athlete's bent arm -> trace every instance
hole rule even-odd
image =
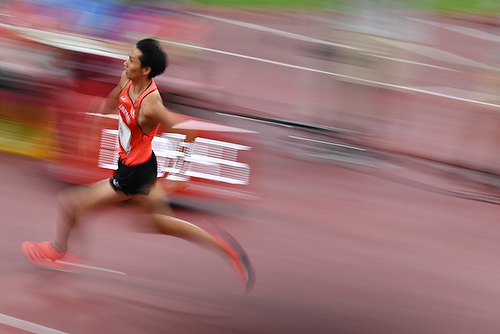
[[[117,86],[111,91],[107,97],[103,99],[98,108],[98,113],[105,114],[109,114],[115,112],[118,104],[119,95],[125,86],[128,80],[125,73],[124,71]]]

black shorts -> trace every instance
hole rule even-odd
[[[118,168],[115,172],[114,176],[110,179],[110,183],[115,191],[120,191],[127,195],[135,195],[139,194],[148,195],[150,191],[150,187],[155,183],[157,176],[157,159],[153,151],[151,158],[145,163],[134,166],[130,166],[124,165],[119,159],[118,164]]]

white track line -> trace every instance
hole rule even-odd
[[[488,33],[480,30],[454,25],[426,20],[408,17],[408,19],[421,23],[448,30],[475,38],[492,41],[496,42],[500,42],[500,36]]]
[[[86,265],[63,261],[56,261],[58,262],[65,265],[72,266],[80,268],[93,270],[106,272],[116,274],[123,275],[127,275],[126,273],[109,269],[93,266]]]
[[[486,106],[490,107],[499,108],[500,105],[491,103],[449,95],[417,88],[397,85],[354,77],[337,73],[324,71],[316,69],[279,62],[266,59],[249,56],[230,52],[203,47],[184,43],[162,40],[163,43],[210,52],[228,55],[271,64],[291,68],[333,76],[348,79],[362,83],[399,90],[429,95],[464,102]],[[65,43],[57,44],[57,47],[63,48],[68,47]],[[92,49],[87,47],[84,52],[92,53]],[[50,44],[50,41],[43,41],[46,43]]]
[[[221,18],[219,17],[196,13],[190,12],[183,12],[190,15],[197,16],[205,18],[212,20],[240,26],[255,30],[262,31],[275,34],[281,36],[315,43],[346,48],[361,51],[364,49],[359,48],[332,42],[296,34],[263,26],[234,20]]]
[[[0,323],[4,324],[8,326],[23,330],[29,332],[39,334],[68,334],[68,333],[57,330],[20,319],[5,315],[0,313]]]
[[[184,12],[184,13],[230,24],[236,25],[256,30],[275,34],[281,36],[324,45],[332,46],[354,50],[361,51],[372,57],[384,59],[416,65],[457,72],[456,70],[434,65],[418,62],[370,53],[370,50],[354,47],[348,45],[336,43],[319,39],[291,33],[284,31],[249,23],[207,15],[190,12]]]
[[[464,102],[497,108],[500,108],[500,105],[481,101],[454,96],[412,87],[397,85],[381,82],[354,77],[337,73],[331,72],[285,63],[240,54],[198,46],[182,43],[164,40],[162,40],[163,43],[186,47],[204,51],[217,53],[227,55],[253,60],[285,67],[291,68],[338,77],[360,82],[376,86],[405,91],[409,92],[418,93]]]
[[[396,47],[401,48],[420,55],[433,59],[450,63],[458,64],[485,69],[496,70],[496,68],[484,64],[437,48],[431,47],[421,44],[417,44],[409,42],[388,39],[370,36],[372,39],[376,40],[380,43],[385,43]]]

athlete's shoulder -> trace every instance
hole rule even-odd
[[[150,86],[146,90],[144,98],[143,97],[143,102],[150,103],[155,103],[159,102],[163,104],[162,97],[160,92],[154,80],[152,78]]]
[[[143,109],[148,109],[150,113],[151,112],[153,113],[157,112],[162,111],[164,107],[162,99],[160,92],[157,89],[152,91],[144,97],[141,104],[141,108],[144,107]]]

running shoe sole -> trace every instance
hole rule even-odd
[[[238,241],[227,232],[221,228],[214,224],[213,225],[216,231],[212,234],[227,253],[231,259],[234,267],[239,273],[243,281],[244,287],[245,292],[249,294],[255,285],[256,277],[255,271],[251,262],[247,254],[242,247]]]

